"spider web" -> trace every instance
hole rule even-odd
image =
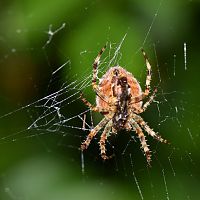
[[[18,125],[16,130],[9,129],[9,134],[1,135],[0,140],[0,145],[12,146],[23,141],[33,142],[34,145],[39,146],[47,152],[59,152],[63,155],[67,155],[68,163],[77,163],[76,173],[80,173],[80,179],[84,179],[81,185],[91,181],[90,176],[95,173],[94,177],[97,181],[97,186],[103,185],[111,189],[111,193],[107,192],[107,199],[114,190],[107,181],[107,178],[118,181],[117,176],[123,179],[122,181],[127,187],[126,191],[130,194],[124,199],[129,199],[135,197],[137,199],[196,199],[198,192],[193,186],[198,184],[198,171],[199,163],[197,151],[199,134],[199,124],[196,124],[199,118],[199,104],[192,102],[190,89],[183,89],[179,84],[179,80],[187,80],[188,73],[193,73],[192,64],[188,57],[188,51],[191,47],[185,41],[181,43],[181,50],[172,52],[170,57],[165,60],[159,60],[160,56],[159,54],[160,42],[153,42],[148,40],[158,16],[163,3],[161,0],[150,24],[143,40],[138,47],[134,47],[133,59],[142,59],[139,62],[143,63],[136,75],[131,71],[140,82],[143,89],[145,84],[146,69],[142,55],[140,51],[141,48],[153,52],[152,55],[146,52],[152,64],[153,72],[151,88],[157,87],[158,91],[155,99],[148,110],[141,115],[147,123],[157,132],[171,143],[170,145],[161,144],[149,137],[146,138],[152,152],[152,168],[148,167],[144,156],[140,148],[140,143],[134,133],[129,133],[123,132],[109,138],[107,144],[108,154],[113,154],[114,158],[105,163],[100,158],[98,145],[99,135],[93,140],[88,150],[83,153],[80,150],[80,145],[88,133],[100,120],[103,117],[97,113],[93,113],[80,101],[80,92],[84,92],[86,98],[89,98],[90,102],[94,102],[95,94],[91,94],[92,65],[87,67],[82,73],[74,73],[73,68],[73,64],[70,59],[67,59],[56,67],[52,68],[51,60],[48,50],[55,47],[54,40],[57,35],[66,29],[66,23],[62,23],[59,27],[54,29],[51,24],[47,33],[48,39],[42,44],[40,49],[48,67],[53,69],[50,73],[50,80],[44,84],[46,87],[43,97],[24,106],[20,106],[15,110],[1,115],[0,120],[4,123],[8,121],[12,122],[22,115],[27,123]],[[110,66],[122,65],[124,56],[123,47],[128,40],[129,33],[127,32],[120,40],[114,42],[108,39],[107,44],[107,49],[100,61],[98,77],[100,78],[107,70]],[[8,173],[2,175],[3,190],[1,192],[4,199],[26,199],[13,184],[11,180],[13,176]],[[80,65],[82,66],[85,58],[91,54],[87,49],[80,52],[81,57]],[[67,70],[67,75],[60,80],[61,74],[66,74]],[[16,48],[12,48],[12,53],[16,52]],[[5,58],[2,58],[1,62],[5,63]],[[93,172],[93,169],[97,169],[98,173]],[[117,188],[122,186],[116,184]],[[98,53],[94,50],[93,54]],[[126,64],[132,65],[132,62]],[[76,178],[77,183],[80,180]],[[102,47],[98,45],[99,49]]]

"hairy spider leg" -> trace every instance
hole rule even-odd
[[[88,101],[87,100],[87,99],[83,97],[83,93],[81,93],[80,96],[81,99],[85,105],[89,107],[92,111],[97,112],[109,112],[109,110],[107,109],[102,108],[98,108],[98,107],[93,105]]]
[[[106,46],[104,46],[100,51],[97,56],[93,64],[93,73],[92,86],[94,91],[98,93],[97,88],[98,88],[97,81],[98,67],[100,60],[101,56],[105,50],[106,48]]]
[[[147,96],[148,96],[150,91],[151,75],[151,66],[147,56],[144,50],[142,48],[141,52],[142,51],[144,59],[145,59],[147,69],[146,84],[145,83],[146,87],[145,90],[141,95],[134,97],[131,98],[131,102],[136,103],[137,103],[141,101]]]
[[[142,108],[142,112],[144,112],[147,108],[153,101],[155,97],[157,90],[157,88],[155,88],[152,94],[147,101],[143,104]]]
[[[142,130],[138,124],[133,120],[131,120],[131,123],[133,127],[133,129],[137,134],[141,144],[142,148],[143,149],[146,156],[147,162],[150,167],[151,165],[150,166],[151,158],[151,153],[146,142],[145,136]]]
[[[146,111],[147,107],[152,103],[155,97],[157,90],[157,88],[155,88],[152,94],[148,99],[142,106],[142,108],[138,108],[136,111],[134,107],[134,112],[136,112],[138,114],[143,112]],[[137,103],[140,101],[136,102],[134,100],[129,103],[133,104]],[[143,99],[139,100],[142,101],[142,100]]]
[[[82,142],[81,149],[82,151],[88,148],[88,147],[90,143],[93,138],[100,130],[101,129],[107,124],[108,120],[109,119],[103,118],[96,127],[91,130],[86,139],[83,143]]]
[[[144,94],[145,96],[149,96],[148,95],[150,91],[150,87],[151,77],[151,66],[148,58],[144,50],[142,48],[142,52],[146,63],[147,71],[146,84],[146,88]]]
[[[112,121],[113,120],[110,120],[105,127],[105,128],[102,134],[101,135],[100,141],[99,142],[101,154],[101,157],[105,160],[111,158],[106,155],[106,146],[105,148],[107,138],[111,129],[113,124]]]
[[[143,118],[135,114],[133,114],[133,118],[135,119],[138,124],[140,124],[141,127],[151,136],[155,139],[159,141],[160,142],[164,143],[168,143],[168,141],[164,139],[149,127],[147,123],[142,119]]]
[[[106,48],[106,44],[99,52],[93,64],[93,72],[92,85],[93,89],[100,98],[104,101],[110,105],[111,104],[106,96],[99,91],[97,83],[97,81],[98,67],[100,60],[101,56],[105,50]]]

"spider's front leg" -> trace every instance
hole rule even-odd
[[[146,88],[144,94],[145,96],[149,96],[148,95],[150,91],[150,87],[151,77],[151,66],[147,56],[144,50],[142,48],[142,52],[146,63],[147,71],[146,84]]]
[[[97,112],[101,112],[99,113],[105,112],[109,112],[109,110],[107,109],[101,108],[101,109],[97,107],[92,105],[88,100],[87,102],[87,99],[83,97],[83,93],[80,93],[80,97],[84,104],[89,107],[92,111]]]
[[[92,86],[95,92],[98,93],[97,87],[98,89],[97,81],[96,81],[97,79],[98,67],[100,60],[101,56],[105,50],[106,48],[106,44],[100,51],[97,56],[93,64],[93,73]]]
[[[146,87],[145,90],[141,95],[134,97],[131,98],[131,102],[133,103],[137,103],[141,101],[147,96],[148,96],[150,91],[151,75],[151,66],[147,56],[144,50],[142,48],[142,51],[145,61],[147,69],[146,84],[145,83]]]
[[[93,64],[93,72],[92,85],[93,89],[100,98],[109,104],[110,104],[109,100],[105,95],[100,92],[97,84],[97,77],[98,71],[98,67],[100,60],[101,56],[105,50],[106,48],[106,44],[100,51],[97,56]]]
[[[108,119],[104,118],[103,118],[97,126],[91,130],[86,139],[83,143],[82,142],[81,149],[82,151],[88,148],[89,145],[94,136],[98,133],[100,129],[101,129],[105,126],[108,121]]]

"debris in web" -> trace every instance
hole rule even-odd
[[[184,67],[186,71],[187,69],[187,49],[186,42],[184,42]]]
[[[83,177],[85,174],[85,164],[83,151],[81,151],[81,170]]]
[[[52,29],[53,25],[51,24],[49,25],[49,29],[46,33],[48,34],[48,39],[44,46],[43,47],[44,50],[48,44],[49,45],[52,40],[54,35],[56,34],[61,30],[65,28],[66,24],[67,23],[63,23],[59,28],[54,31]]]
[[[196,165],[194,161],[191,156],[193,154],[190,152],[186,151],[186,154],[193,166],[197,166]]]
[[[174,73],[173,71],[174,78],[176,75],[176,54],[174,54],[173,59],[174,57],[173,65]]]

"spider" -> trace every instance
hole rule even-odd
[[[151,71],[151,67],[147,55],[142,48],[142,53],[144,57],[146,64],[147,69],[146,86],[145,90],[143,93],[139,83],[134,76],[123,68],[119,66],[115,66],[110,68],[103,76],[97,85],[97,79],[98,67],[102,53],[105,51],[106,45],[100,51],[93,64],[93,70],[92,87],[96,94],[96,106],[94,106],[84,98],[81,92],[81,99],[91,110],[96,112],[100,112],[104,117],[90,132],[87,136],[86,140],[82,143],[81,148],[82,151],[88,148],[91,141],[100,130],[104,128],[99,141],[101,156],[103,160],[110,158],[106,154],[106,141],[111,132],[112,133],[117,134],[117,132],[123,129],[127,131],[134,130],[140,140],[141,146],[146,156],[147,163],[150,165],[151,159],[151,153],[148,146],[146,142],[145,136],[142,130],[143,129],[151,136],[157,140],[163,143],[167,143],[167,140],[162,139],[162,137],[152,130],[142,118],[139,114],[145,111],[150,104],[153,100],[157,91],[157,88],[155,88],[152,94],[146,102],[147,103],[143,103],[143,99],[147,97],[150,93]]]

